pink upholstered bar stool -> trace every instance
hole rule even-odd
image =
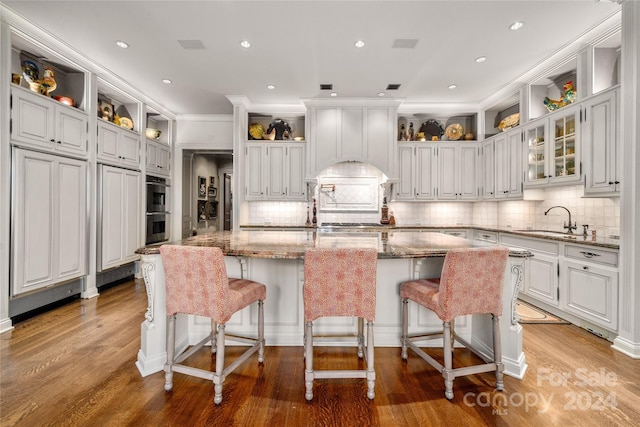
[[[266,288],[263,284],[249,280],[228,278],[223,254],[220,248],[164,245],[160,249],[165,273],[167,325],[167,362],[165,366],[165,390],[170,391],[173,385],[173,371],[210,380],[214,383],[215,394],[214,399],[215,404],[222,403],[222,389],[226,376],[255,352],[258,351],[258,362],[263,363],[264,341],[264,321],[263,302],[266,297]],[[198,343],[176,355],[175,350],[175,323],[177,313],[190,314],[209,317],[211,321],[211,333]],[[257,338],[225,334],[225,325],[233,314],[257,301],[258,304],[258,323]],[[211,352],[216,354],[216,372],[196,368],[181,364],[186,359],[204,346],[207,342],[211,342]],[[242,354],[227,367],[224,366],[225,341],[233,341],[251,344]]]
[[[486,372],[495,371],[497,390],[503,390],[503,373],[504,367],[502,363],[499,318],[502,313],[502,296],[504,276],[509,250],[503,247],[459,249],[449,251],[445,257],[441,277],[437,279],[422,279],[402,282],[400,290],[403,306],[402,339],[402,358],[407,360],[407,348],[411,348],[419,356],[442,373],[445,384],[445,395],[447,399],[453,399],[453,381],[456,377]],[[491,314],[493,335],[493,359],[489,360],[484,357],[465,340],[454,334],[455,317],[471,314]],[[408,336],[408,304],[410,300],[422,305],[435,313],[443,322],[443,332]],[[453,369],[452,355],[454,339],[482,358],[487,363]],[[444,366],[417,346],[417,342],[443,337],[444,349]]]
[[[372,248],[368,249],[317,249],[306,250],[304,261],[304,284],[303,289],[305,328],[305,396],[307,400],[313,400],[313,383],[314,379],[339,378],[366,378],[368,387],[367,396],[371,399],[375,397],[374,388],[375,384],[373,324],[375,316],[376,296],[377,250]],[[357,335],[358,357],[365,357],[366,369],[360,370],[313,370],[313,321],[319,318],[329,316],[349,316],[358,318],[358,330]],[[366,354],[364,354],[364,322],[366,318],[367,324]]]

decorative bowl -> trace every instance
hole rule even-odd
[[[157,129],[149,128],[147,128],[145,133],[147,138],[152,139],[157,139],[160,137],[161,133],[161,131]]]
[[[52,96],[52,98],[58,101],[63,104],[74,107],[73,106],[75,105],[75,102],[73,98],[64,96],[59,96],[55,95],[57,96]]]

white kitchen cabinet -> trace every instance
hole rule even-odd
[[[548,119],[539,119],[528,124],[523,128],[526,171],[524,181],[524,187],[529,188],[548,185],[551,176],[548,148],[549,144],[548,127]]]
[[[616,330],[618,314],[617,308],[618,302],[618,273],[617,269],[601,267],[587,262],[565,261],[563,268],[566,282],[565,286],[566,292],[562,299],[563,301],[562,308],[568,312],[611,330]]]
[[[527,259],[527,265],[525,269],[525,274],[524,283],[520,291],[524,294],[528,296],[551,306],[558,306],[558,298],[560,282],[559,279],[559,265],[560,243],[543,239],[525,238],[505,233],[501,233],[499,238],[502,245],[519,247],[529,250],[533,256]]]
[[[97,142],[98,146],[97,157],[101,162],[119,166],[135,168],[140,170],[140,135],[134,132],[109,122],[99,119],[98,122],[98,137]]]
[[[500,244],[508,246],[522,247],[529,250],[534,255],[527,259],[527,264],[524,285],[520,293],[523,299],[534,304],[539,303],[542,308],[561,317],[564,315],[574,323],[587,327],[591,324],[613,331],[617,331],[618,321],[618,250],[573,243],[552,241],[547,239],[525,238],[508,233],[500,233]]]
[[[166,144],[154,140],[146,139],[146,170],[147,174],[155,175],[168,176],[170,175],[170,147]]]
[[[310,152],[311,167],[310,176],[316,176],[323,170],[335,162],[349,160],[360,161],[374,165],[389,176],[396,176],[396,154],[397,146],[395,134],[396,107],[384,106],[309,106],[308,113],[310,139]]]
[[[618,128],[619,88],[590,98],[584,102],[584,115],[582,139],[585,167],[584,173],[585,185],[584,193],[588,196],[604,196],[619,195],[621,171],[619,167],[620,162]]]
[[[400,142],[398,146],[399,168],[399,182],[394,184],[394,200],[401,201],[414,201],[433,200],[435,197],[436,170],[435,155],[436,148],[435,144],[415,143]]]
[[[558,256],[548,255],[538,252],[532,251],[533,257],[528,259],[528,265],[526,270],[528,276],[525,282],[524,293],[531,297],[551,305],[557,306],[559,302],[559,265]]]
[[[580,317],[595,324],[611,330],[616,330],[618,317],[618,251],[567,244],[564,251],[565,256],[561,271],[564,279],[564,291],[561,296],[562,308],[568,312]]]
[[[494,139],[490,139],[482,143],[481,165],[482,169],[481,173],[482,177],[482,198],[486,200],[495,199],[495,166],[496,162],[495,153],[495,143]]]
[[[523,194],[523,175],[522,133],[520,129],[515,129],[496,136],[494,140],[495,146],[496,171],[495,192],[496,199],[502,199],[521,198]]]
[[[88,220],[86,200],[87,166],[85,161],[16,148],[13,152],[12,210],[11,247],[12,256],[11,287],[12,296],[17,296],[86,275],[87,264],[86,237]]]
[[[66,106],[52,99],[19,87],[11,87],[11,132],[12,144],[23,145],[71,156],[86,157],[88,153],[88,118],[86,113],[73,107]]]
[[[558,183],[563,185],[575,183],[581,181],[580,160],[580,156],[581,128],[580,124],[581,112],[581,105],[574,105],[565,107],[549,116],[549,146],[548,155],[550,162],[550,173],[549,184]]]
[[[141,238],[141,228],[143,213],[141,201],[142,181],[141,173],[137,171],[102,165],[99,174],[99,220],[98,270],[103,271],[139,259],[139,255],[135,254],[136,250],[143,245]]]
[[[479,196],[479,189],[477,173],[477,168],[479,149],[475,144],[471,145],[467,143],[439,143],[437,150],[438,177],[437,200],[477,200]]]
[[[305,143],[258,143],[246,143],[246,175],[245,179],[246,185],[245,196],[246,200],[306,200],[306,188],[304,180]]]
[[[580,149],[581,139],[580,124],[581,106],[577,104],[560,109],[548,117],[533,121],[523,128],[524,137],[526,170],[524,186],[530,188],[574,184],[580,180]]]

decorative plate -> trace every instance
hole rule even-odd
[[[461,125],[457,123],[454,123],[447,126],[445,132],[446,135],[449,140],[459,140],[463,135],[463,129]]]
[[[434,135],[439,139],[440,139],[444,133],[444,131],[442,127],[438,121],[434,119],[430,119],[425,122],[421,124],[418,133],[424,133],[425,139],[429,141],[433,140]]]
[[[249,127],[249,134],[252,139],[256,139],[257,140],[262,139],[265,132],[264,128],[261,124],[257,123],[251,123]]]
[[[134,125],[132,120],[126,117],[120,117],[120,126],[126,128],[130,130],[133,130]]]

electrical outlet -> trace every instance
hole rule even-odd
[[[507,222],[506,220],[506,227],[508,228],[512,228],[512,223],[509,219]]]
[[[271,219],[269,218],[265,218],[264,221],[264,225],[271,225]]]

